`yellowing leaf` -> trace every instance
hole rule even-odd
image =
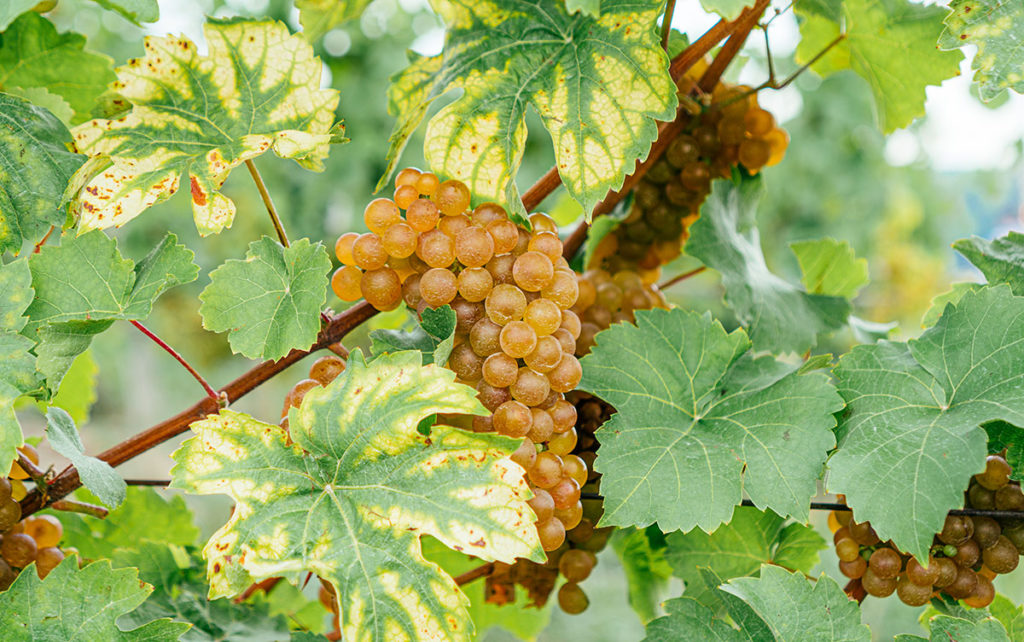
[[[605,0],[599,16],[568,11],[563,0],[517,0],[510,2],[467,0],[438,0],[433,4],[448,26],[445,54],[432,58],[419,58],[395,78],[389,94],[389,111],[398,118],[391,140],[388,171],[377,187],[386,181],[410,133],[416,128],[433,100],[453,89],[462,89],[463,95],[432,118],[427,128],[424,153],[433,170],[465,182],[481,200],[495,200],[516,211],[522,210],[514,180],[522,159],[526,138],[525,109],[531,104],[539,113],[553,140],[557,167],[568,192],[581,203],[588,215],[609,190],[618,188],[638,158],[644,157],[657,134],[655,121],[672,119],[677,103],[665,53],[660,47],[656,21],[664,5],[660,0]]]
[[[1024,32],[1024,4],[1016,0],[953,0],[949,6],[951,12],[945,19],[946,29],[939,38],[938,45],[943,49],[954,49],[969,45],[976,45],[978,50],[971,67],[976,70],[974,80],[979,83],[981,96],[986,101],[993,99],[1008,87],[1019,93],[1024,93],[1024,44],[1021,37]]]
[[[237,502],[232,518],[212,536],[205,548],[212,598],[239,593],[260,578],[283,576],[295,582],[311,571],[335,584],[340,602],[345,640],[425,639],[469,640],[473,630],[466,611],[468,601],[448,576],[422,556],[419,534],[431,535],[448,546],[487,560],[542,559],[522,469],[507,458],[518,442],[493,434],[478,434],[435,424],[428,438],[416,431],[419,420],[433,413],[485,413],[472,388],[454,382],[453,372],[435,365],[421,366],[419,352],[409,351],[380,356],[367,366],[360,352],[354,352],[346,372],[327,387],[312,389],[289,417],[290,432],[228,409],[191,425],[195,435],[174,454],[173,486],[199,494],[228,494]]]
[[[371,0],[296,0],[295,6],[299,11],[300,21],[303,27],[303,35],[311,42],[317,40],[333,28],[345,22],[359,17]]]
[[[81,231],[121,225],[175,192],[186,174],[197,228],[203,236],[231,226],[235,211],[234,203],[218,191],[233,167],[271,149],[282,158],[292,158],[308,169],[319,170],[328,153],[338,91],[320,88],[321,64],[306,41],[290,34],[284,24],[273,21],[210,20],[204,30],[210,54],[200,57],[195,44],[183,37],[146,38],[146,55],[119,68],[112,87],[122,104],[132,110],[116,120],[96,119],[73,129],[77,149],[91,157],[72,181],[75,191],[72,207]]]

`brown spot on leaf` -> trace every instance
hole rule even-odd
[[[486,542],[484,538],[481,538],[473,542],[470,542],[471,545],[474,546],[482,548],[486,546]]]
[[[197,180],[193,175],[190,179],[192,199],[195,204],[201,206],[205,206],[207,203],[207,196],[205,192],[199,184]]]

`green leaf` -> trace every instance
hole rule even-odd
[[[937,324],[909,343],[885,342],[855,348],[841,359],[835,370],[839,391],[848,403],[838,431],[841,444],[829,462],[828,489],[844,495],[860,521],[870,521],[881,538],[924,560],[935,533],[940,531],[948,510],[960,507],[970,476],[984,469],[987,439],[979,424],[999,419],[1024,426],[1024,341],[1024,298],[1013,296],[1009,288],[1004,285],[966,293],[955,307],[949,305]]]
[[[453,89],[464,93],[429,120],[423,150],[429,165],[439,173],[464,181],[479,199],[499,202],[512,212],[524,213],[515,181],[526,144],[525,108],[534,106],[553,140],[556,164],[568,193],[581,203],[588,219],[594,207],[610,190],[619,188],[638,158],[644,158],[657,134],[656,120],[672,120],[678,102],[656,25],[664,0],[603,0],[600,16],[569,12],[563,0],[516,0],[512,2],[469,0],[437,0],[432,4],[447,25],[445,53],[433,58],[418,58],[394,79],[389,94],[389,112],[399,119],[392,134],[388,168],[377,189],[387,181],[411,132],[417,127],[433,100]]]
[[[1011,231],[1006,236],[990,241],[975,236],[968,239],[962,239],[954,243],[953,247],[979,269],[985,276],[989,284],[1007,283],[1015,295],[1024,296],[1024,234]]]
[[[611,537],[611,544],[623,566],[628,589],[629,603],[642,622],[646,623],[657,617],[663,592],[667,588],[672,569],[666,561],[664,546],[658,547],[653,546],[647,532],[640,529],[627,528],[614,531]]]
[[[375,358],[381,354],[407,350],[417,350],[423,353],[423,365],[434,363],[445,365],[452,349],[456,324],[456,314],[448,304],[437,309],[429,308],[424,309],[421,320],[410,331],[386,329],[371,330],[372,352]]]
[[[962,282],[952,283],[952,288],[947,292],[935,296],[932,300],[931,305],[922,318],[921,323],[922,327],[931,327],[936,323],[946,308],[948,303],[956,306],[967,292],[973,292],[978,290],[984,286],[974,283]]]
[[[692,598],[685,596],[665,602],[666,615],[650,622],[647,626],[647,635],[643,642],[690,642],[694,640],[713,642],[741,642],[745,639],[750,640],[724,620],[715,618],[712,610]]]
[[[39,240],[51,225],[63,225],[67,215],[60,207],[63,191],[72,175],[85,160],[84,156],[68,152],[65,146],[72,139],[65,125],[46,110],[10,95],[0,94],[0,254],[7,250],[19,253],[24,242]]]
[[[98,368],[90,352],[86,351],[74,358],[60,384],[58,391],[49,402],[48,406],[61,408],[66,411],[77,425],[82,425],[88,421],[90,408],[97,398],[97,382]]]
[[[127,487],[124,481],[109,464],[84,453],[84,448],[74,423],[69,414],[61,408],[52,407],[46,413],[47,425],[46,434],[51,447],[58,453],[69,459],[77,469],[83,485],[96,495],[102,503],[111,508],[115,508],[125,501]]]
[[[159,9],[157,0],[93,0],[102,7],[116,12],[126,19],[136,24],[156,22],[159,18]]]
[[[200,559],[177,547],[157,542],[148,542],[135,549],[122,549],[114,555],[113,562],[116,567],[137,567],[140,579],[153,585],[154,591],[142,605],[122,619],[124,624],[140,624],[158,618],[169,618],[177,621],[190,623],[192,627],[181,639],[186,641],[211,642],[222,640],[249,640],[253,642],[275,642],[289,639],[288,622],[282,615],[270,616],[266,598],[260,597],[236,604],[230,599],[207,600],[207,593],[209,588],[204,577],[205,573]]]
[[[236,205],[219,191],[232,168],[271,149],[281,157],[294,159],[308,169],[320,170],[327,155],[339,94],[334,89],[320,89],[321,65],[309,44],[278,21],[208,20],[203,27],[209,55],[200,57],[194,44],[185,37],[146,37],[146,55],[116,70],[117,78],[112,87],[122,105],[132,110],[116,120],[97,119],[76,127],[72,133],[78,149],[92,158],[75,177],[76,192],[71,209],[78,218],[80,231],[121,225],[175,192],[187,173],[195,222],[201,235],[219,232],[232,224]]]
[[[840,242],[831,238],[796,242],[791,243],[790,247],[798,259],[803,275],[802,282],[809,293],[841,297],[849,299],[855,298],[860,290],[869,282],[867,259],[857,258],[854,251],[847,242]]]
[[[950,12],[945,18],[945,29],[938,39],[938,46],[943,49],[956,49],[975,44],[978,48],[971,67],[976,70],[974,80],[978,83],[982,100],[990,101],[1008,88],[1024,94],[1024,49],[1021,45],[1021,34],[1024,30],[1024,5],[1013,0],[953,0],[949,5]]]
[[[930,636],[926,639],[932,642],[998,642],[1002,641],[1009,642],[1006,631],[1001,623],[997,620],[990,618],[974,621],[943,615],[937,615],[929,621]],[[926,640],[922,637],[902,633],[894,638],[894,642],[909,642],[915,640]]]
[[[600,10],[601,0],[565,0],[566,11],[571,14],[579,12],[597,18],[600,14]]]
[[[31,284],[31,276],[27,259],[19,259],[6,264],[0,264],[0,469],[4,467],[16,457],[15,449],[23,444],[23,434],[14,411],[14,403],[19,397],[35,388],[37,382],[35,361],[29,351],[33,345],[33,341],[17,333],[25,326],[27,319],[24,314],[34,296]]]
[[[236,594],[258,579],[279,575],[296,583],[308,570],[333,583],[340,598],[343,634],[347,639],[428,638],[468,640],[473,626],[467,621],[466,600],[449,576],[422,557],[418,535],[431,535],[456,550],[464,550],[484,560],[543,559],[521,468],[508,458],[519,442],[493,434],[477,434],[435,424],[428,439],[415,429],[421,418],[433,413],[484,414],[472,388],[454,382],[454,373],[437,365],[421,366],[419,353],[410,351],[381,356],[367,365],[358,350],[350,358],[346,372],[325,388],[314,388],[289,415],[289,432],[228,409],[192,424],[193,436],[174,455],[173,486],[198,494],[229,494],[237,503],[231,520],[214,534],[204,549],[213,597]]]
[[[310,42],[314,42],[339,25],[359,17],[372,0],[296,0],[295,6],[299,11],[299,17],[303,30],[303,34]]]
[[[43,326],[38,329],[39,344],[34,348],[37,355],[36,367],[51,392],[63,385],[63,380],[74,364],[77,358],[88,350],[93,336],[102,333],[114,323],[110,321],[72,321]]]
[[[997,594],[988,609],[992,616],[1003,624],[1009,638],[1016,641],[1024,639],[1024,608],[1015,604],[1009,599],[1003,595]]]
[[[232,350],[250,358],[275,359],[282,357],[294,348],[305,349],[315,342],[321,326],[320,311],[325,302],[331,263],[322,243],[311,244],[308,239],[300,239],[287,248],[266,236],[249,244],[245,260],[231,259],[210,273],[211,282],[200,295],[202,303],[200,310],[204,328],[216,332],[227,332]]]
[[[39,642],[57,642],[96,640],[136,641],[157,642],[178,640],[189,627],[183,623],[175,623],[165,619],[151,621],[135,629],[126,631],[117,626],[116,619],[140,605],[153,590],[150,585],[139,582],[136,569],[112,569],[108,561],[95,562],[79,570],[77,555],[68,557],[43,580],[39,579],[33,564],[19,574],[11,588],[0,594],[0,627],[5,633],[5,639]]]
[[[825,541],[809,526],[796,523],[784,527],[785,519],[770,511],[761,511],[751,507],[738,507],[730,522],[722,525],[710,534],[696,529],[688,533],[673,532],[667,536],[666,560],[686,585],[686,595],[708,606],[716,607],[721,604],[716,589],[718,585],[706,585],[700,568],[711,569],[719,579],[726,580],[738,577],[757,576],[763,564],[776,564],[794,571],[809,572],[819,561],[818,552],[826,546]]]
[[[41,87],[31,87],[27,88],[15,87],[4,87],[5,93],[21,98],[52,113],[59,120],[65,124],[70,124],[74,116],[73,107],[61,96]]]
[[[60,34],[49,20],[34,12],[28,12],[13,22],[0,38],[0,88],[42,88],[66,100],[75,113],[71,121],[75,125],[88,119],[97,100],[115,78],[112,59],[106,55],[85,50],[86,37],[73,31]]]
[[[850,310],[849,302],[844,298],[809,294],[772,273],[765,262],[755,222],[756,206],[764,192],[763,181],[760,177],[735,182],[719,180],[714,182],[711,192],[701,209],[701,216],[690,228],[690,236],[685,246],[686,252],[722,274],[726,303],[732,307],[741,322],[747,327],[756,350],[803,353],[815,345],[819,334],[836,330],[845,323]]]
[[[127,498],[120,507],[111,511],[104,520],[76,513],[61,512],[60,518],[64,526],[63,545],[77,548],[83,557],[91,559],[110,558],[117,549],[136,547],[150,539],[169,545],[186,546],[194,545],[199,537],[199,529],[192,523],[192,515],[181,496],[176,494],[167,500],[153,488],[133,486],[127,488]],[[76,496],[80,501],[95,502],[95,498],[90,492],[79,490]]]
[[[701,4],[705,11],[718,14],[723,18],[727,20],[733,20],[739,16],[743,9],[754,5],[753,0],[701,0]]]
[[[796,374],[795,369],[769,357],[752,357],[748,336],[740,329],[728,334],[716,320],[686,310],[653,310],[636,312],[636,325],[617,324],[597,335],[597,344],[583,360],[583,378],[579,388],[604,399],[618,410],[598,431],[601,448],[595,467],[603,476],[605,511],[600,524],[645,526],[657,521],[662,531],[689,530],[696,526],[710,532],[729,519],[745,492],[757,505],[805,520],[826,453],[835,445],[833,415],[843,404],[823,373]]]
[[[963,53],[938,50],[935,43],[943,29],[942,20],[946,12],[940,7],[923,5],[903,0],[824,0],[807,6],[797,5],[796,10],[804,19],[801,25],[801,40],[797,49],[797,62],[806,63],[822,51],[839,36],[839,21],[845,21],[846,35],[824,58],[812,67],[824,76],[849,67],[867,81],[874,95],[877,117],[882,131],[886,133],[905,127],[918,117],[924,115],[925,88],[958,75]]]
[[[5,29],[20,15],[28,11],[38,4],[39,0],[8,0],[2,5],[0,5],[0,30]]]

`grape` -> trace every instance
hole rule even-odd
[[[346,368],[345,361],[335,355],[326,355],[316,360],[311,366],[309,372],[309,378],[317,381],[321,385],[326,386],[339,376]]]
[[[6,533],[3,538],[2,544],[0,544],[0,553],[7,562],[13,567],[23,568],[32,562],[36,557],[38,549],[36,542],[32,537],[24,533]]]
[[[559,561],[559,572],[570,582],[581,582],[587,579],[596,565],[597,561],[596,556],[592,552],[579,549],[569,549],[561,557]]]
[[[781,161],[788,146],[789,136],[783,129],[774,129],[763,137],[769,144],[772,150],[772,154],[767,164],[769,166],[774,165]]]
[[[402,301],[402,285],[396,272],[390,268],[384,268],[365,272],[362,276],[360,284],[361,292],[366,301],[379,310],[392,310]]]
[[[355,266],[355,259],[353,253],[353,246],[360,234],[353,232],[349,232],[338,237],[335,247],[335,252],[338,259],[343,265],[350,266]]]
[[[877,578],[882,579],[889,579],[897,577],[902,569],[902,560],[899,553],[889,548],[879,548],[872,553],[868,561],[869,567]]]
[[[995,509],[995,492],[986,488],[981,485],[976,483],[971,486],[968,492],[968,501],[971,507],[987,510]]]
[[[478,433],[485,433],[494,432],[493,424],[491,415],[485,415],[483,416],[473,416],[471,427],[472,431]],[[515,461],[515,452],[512,457]]]
[[[441,218],[438,224],[437,229],[454,241],[461,232],[468,228],[472,227],[472,223],[470,218],[463,214],[453,216],[445,216]]]
[[[460,295],[468,301],[473,302],[484,301],[493,288],[493,279],[489,272],[485,269],[480,267],[475,267],[462,270],[457,277],[458,289]]]
[[[556,549],[561,546],[565,539],[565,528],[561,521],[553,517],[545,521],[537,524],[538,535],[542,548],[546,551],[551,551]]]
[[[486,224],[485,229],[492,238],[494,245],[494,253],[497,255],[503,255],[514,250],[518,244],[519,238],[519,229],[515,224],[508,220],[495,220]]]
[[[851,562],[860,557],[860,545],[852,539],[848,538],[838,540],[835,544],[836,553],[841,561]]]
[[[1007,537],[1000,535],[996,543],[983,551],[981,556],[985,565],[993,571],[1000,574],[1008,573],[1014,570],[1017,566],[1019,562],[1019,553],[1016,547]]]
[[[8,497],[8,499],[0,503],[0,532],[6,531],[19,522],[22,514],[20,504],[11,497]]]
[[[565,584],[559,589],[558,596],[558,602],[561,609],[566,613],[571,615],[580,614],[588,608],[589,604],[589,600],[583,590],[575,583],[570,582]]]
[[[395,187],[398,188],[407,185],[416,185],[421,176],[421,173],[419,169],[412,167],[404,168],[397,173],[395,179]]]
[[[913,583],[906,577],[902,577],[897,584],[897,594],[900,600],[909,606],[922,606],[930,601],[932,594],[932,589],[931,585],[925,586]]]
[[[455,180],[446,180],[437,187],[435,195],[435,200],[439,208],[445,215],[450,216],[461,214],[469,208],[470,202],[470,193],[466,185],[459,181]]]
[[[507,284],[500,284],[495,286],[485,300],[485,307],[488,318],[496,324],[503,326],[509,322],[521,319],[527,307],[526,295],[518,287]]]
[[[557,402],[547,411],[552,417],[555,433],[563,433],[571,429],[575,425],[578,415],[575,406],[563,400]]]
[[[377,270],[383,268],[388,260],[388,256],[378,235],[374,233],[367,233],[359,236],[353,244],[353,256],[358,267],[364,270]]]
[[[408,225],[418,232],[422,233],[435,229],[440,217],[439,211],[435,203],[427,199],[420,198],[413,202],[406,211],[406,221]]]
[[[575,353],[577,344],[575,339],[567,329],[561,327],[551,335],[558,343],[561,352],[571,355]]]
[[[34,539],[40,549],[50,547],[54,547],[58,545],[63,535],[63,528],[61,522],[54,516],[45,514],[32,516],[25,520],[25,533]]]
[[[867,569],[867,562],[861,557],[859,556],[851,562],[839,561],[839,569],[842,574],[851,579],[856,579],[861,578]]]
[[[513,265],[513,277],[517,285],[525,291],[535,292],[539,291],[551,282],[554,274],[554,268],[550,259],[543,254],[533,251],[528,251],[517,257]]]
[[[934,586],[941,588],[945,587],[952,583],[957,578],[958,568],[954,562],[949,558],[935,558],[934,561],[938,573],[937,578],[934,582]]]
[[[567,455],[563,457],[563,474],[576,480],[581,487],[586,484],[588,476],[588,468],[586,463],[579,456],[573,455]]]
[[[994,599],[995,595],[995,590],[991,580],[985,576],[978,574],[978,583],[972,595],[968,596],[963,600],[965,604],[973,608],[984,608],[990,605]]]
[[[11,586],[17,577],[17,572],[13,570],[9,564],[1,558],[0,561],[0,592],[5,591]]]
[[[562,477],[558,482],[547,490],[554,501],[556,509],[566,510],[580,500],[580,486],[575,480],[570,477]]]
[[[771,156],[771,149],[768,142],[760,139],[751,139],[741,142],[739,149],[739,160],[744,166],[750,170],[757,170],[766,165]]]
[[[364,210],[364,221],[367,227],[372,233],[380,235],[389,227],[401,221],[401,216],[398,208],[394,202],[385,198],[377,198],[369,203]]]
[[[546,256],[553,262],[562,256],[563,244],[556,233],[548,231],[541,231],[532,236],[528,244],[528,251],[536,251]]]
[[[516,451],[514,451],[510,457],[513,461],[522,467],[525,471],[532,467],[536,459],[537,453],[535,444],[530,438],[525,438]],[[477,418],[490,420],[491,417],[474,417],[474,422]],[[490,432],[489,431],[480,431],[482,432]]]
[[[284,409],[282,413],[282,417],[286,416],[289,409],[293,407],[298,408],[301,406],[302,402],[309,390],[320,386],[319,382],[313,379],[305,379],[296,383],[286,395]]]
[[[511,357],[516,359],[523,358],[532,352],[537,346],[537,335],[532,327],[523,321],[510,321],[502,328],[499,338],[502,351]]]
[[[886,597],[892,594],[897,588],[897,580],[893,578],[878,578],[869,567],[860,579],[863,587],[868,594],[877,597]]]
[[[11,499],[19,502],[27,496],[27,490],[25,485],[21,480],[11,480]]]
[[[542,403],[547,397],[550,391],[548,378],[523,366],[519,370],[516,382],[508,388],[513,398],[529,406],[536,406]]]
[[[359,268],[348,265],[340,267],[332,276],[331,283],[332,290],[338,298],[344,301],[350,302],[358,300],[362,295],[360,285],[363,273]]]
[[[683,134],[676,137],[669,145],[665,152],[665,159],[672,165],[680,169],[689,162],[696,161],[701,151],[700,147],[695,139],[688,135]]]
[[[699,192],[707,190],[709,186],[711,177],[706,165],[701,162],[693,162],[684,166],[680,174],[680,180],[682,184],[686,189]]]
[[[536,443],[542,443],[548,441],[553,433],[553,422],[549,414],[544,410],[535,407],[530,409],[533,419],[528,437]]]
[[[496,387],[507,387],[513,384],[516,380],[518,376],[518,365],[515,359],[502,352],[498,352],[488,356],[482,365],[482,375],[485,381],[489,384]]]
[[[1012,483],[1001,486],[995,493],[995,505],[998,510],[1024,510],[1024,494],[1021,490],[1020,485],[1016,483]]]
[[[413,185],[402,185],[397,188],[394,193],[394,203],[400,208],[405,209],[409,207],[413,202],[419,198],[420,194],[418,189]]]
[[[973,594],[978,585],[978,576],[974,571],[969,568],[958,566],[956,579],[943,589],[946,594],[956,599],[963,599]]]
[[[524,321],[535,331],[537,336],[546,336],[551,334],[558,329],[561,323],[561,310],[555,303],[545,298],[539,298],[529,302],[523,316]]]
[[[557,366],[560,361],[563,350],[563,346],[557,339],[552,336],[543,336],[536,340],[536,344],[533,350],[528,354],[524,358],[526,365],[535,371],[542,373],[548,373]]]
[[[610,311],[617,311],[621,306],[623,298],[623,291],[616,283],[605,283],[597,286],[597,293],[596,304],[608,309]]]
[[[579,339],[582,329],[581,321],[576,313],[570,310],[562,310],[562,320],[560,325],[560,329],[564,329],[571,335],[574,340]]]
[[[466,343],[461,343],[453,349],[449,357],[448,367],[455,372],[456,376],[460,379],[467,382],[475,382],[481,378],[484,359],[473,352],[472,348]]]
[[[958,545],[970,538],[973,533],[973,523],[967,518],[951,515],[947,515],[942,531],[938,535],[939,540],[946,544]]]
[[[562,461],[560,457],[550,452],[546,451],[538,454],[537,459],[533,467],[528,472],[528,476],[532,484],[544,489],[549,489],[560,481],[562,477]]]
[[[23,455],[34,464],[38,464],[39,460],[38,454],[34,447],[27,443],[16,450]],[[28,479],[29,476],[27,472],[23,470],[21,466],[16,461],[12,463],[10,471],[8,475],[11,479],[18,480]]]
[[[419,283],[420,296],[429,305],[436,308],[450,303],[455,297],[458,291],[457,280],[455,276],[451,271],[441,268],[431,268],[421,275]]]
[[[528,217],[532,228],[535,234],[546,232],[549,232],[557,234],[558,230],[557,223],[549,215],[538,212],[532,214]]]
[[[504,403],[511,400],[511,396],[507,388],[499,388],[491,386],[481,379],[475,386],[478,398],[484,407],[493,412]]]
[[[565,455],[569,453],[577,446],[578,436],[574,428],[570,428],[569,430],[555,435],[549,440],[548,445],[549,451],[558,455]]]
[[[1008,483],[1012,469],[1003,457],[996,455],[991,455],[986,458],[986,466],[984,471],[974,476],[974,478],[979,484],[988,489],[994,491],[1000,489]]]
[[[929,558],[929,567],[925,568],[915,558],[911,557],[906,566],[906,577],[913,583],[931,588],[939,579],[940,569],[935,558]]]
[[[746,112],[743,119],[746,132],[752,136],[759,137],[764,136],[775,128],[775,120],[771,113],[763,109],[755,108]]]
[[[415,253],[422,261],[432,268],[448,268],[455,260],[455,254],[454,241],[439,229],[432,229],[422,233],[419,237]]]
[[[1007,537],[1017,548],[1019,552],[1024,552],[1024,524],[1018,524],[1003,530],[1003,535]]]
[[[557,366],[547,374],[551,389],[562,393],[566,393],[576,388],[582,377],[582,369],[578,360],[574,355],[568,354],[563,354]]]
[[[552,518],[555,508],[554,502],[550,495],[546,490],[538,488],[533,488],[534,497],[527,501],[531,508],[537,516],[537,522],[543,522]]]
[[[35,558],[37,575],[41,579],[45,579],[48,574],[65,559],[64,553],[59,549],[55,547],[40,548]]]
[[[968,567],[972,567],[978,560],[981,553],[979,546],[974,540],[969,539],[959,545],[956,553],[953,558],[958,565]]]
[[[846,538],[851,539],[848,527],[841,527],[833,533],[833,543],[835,544],[839,542],[839,540]]]
[[[431,196],[435,194],[440,183],[439,179],[434,173],[424,172],[419,177],[416,182],[417,189],[420,194],[426,196]]]
[[[471,328],[469,336],[470,344],[476,354],[485,357],[500,351],[500,333],[503,327],[488,319],[481,319]]]
[[[417,232],[408,224],[404,222],[399,222],[389,227],[381,233],[381,242],[384,249],[389,256],[397,258],[406,258],[410,256],[414,253],[417,246],[418,236]]]
[[[476,225],[485,228],[492,222],[507,220],[507,211],[500,205],[493,202],[486,202],[477,206],[473,211],[471,215],[472,222]]]
[[[495,251],[495,244],[492,236],[484,229],[474,226],[470,226],[460,231],[455,238],[456,258],[464,265],[468,267],[482,267],[491,259]]]
[[[981,549],[988,548],[996,543],[1001,533],[1001,528],[998,522],[991,518],[979,516],[971,517],[974,530],[972,537],[977,543]]]
[[[461,297],[456,296],[450,304],[456,315],[456,319],[457,323],[455,332],[458,336],[463,337],[471,331],[475,324],[485,318],[484,307],[482,303],[472,303],[467,301]]]
[[[495,430],[500,434],[511,437],[524,437],[529,433],[532,423],[532,414],[529,408],[519,401],[511,400],[503,403],[494,410],[493,421]],[[542,483],[537,485],[545,487]]]

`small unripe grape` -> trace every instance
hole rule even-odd
[[[402,284],[396,272],[389,268],[366,271],[362,276],[360,285],[362,294],[366,301],[379,310],[390,310],[395,308],[402,299]]]
[[[441,212],[448,216],[453,216],[464,213],[469,207],[470,203],[470,192],[466,185],[460,181],[454,180],[447,180],[439,184],[435,194],[435,199]]]
[[[583,506],[581,501],[578,501],[566,509],[555,509],[554,514],[555,518],[562,522],[564,528],[568,531],[577,527],[583,518]]]
[[[513,398],[529,406],[537,406],[546,399],[550,391],[548,378],[525,367],[520,368],[516,382],[508,388]]]
[[[45,514],[41,515],[35,515],[24,521],[25,530],[24,532],[35,540],[39,549],[50,547],[54,547],[58,545],[63,535],[63,528],[61,523],[55,516]]]
[[[519,359],[525,357],[532,352],[537,345],[537,335],[530,325],[523,321],[511,321],[503,327],[499,337],[501,347],[503,352],[513,358]]]
[[[564,432],[556,434],[548,441],[548,447],[549,451],[560,456],[569,454],[576,447],[578,440],[578,436],[574,427]]]
[[[902,569],[902,560],[900,554],[889,548],[879,548],[872,553],[868,561],[869,567],[878,578],[885,579],[893,578],[897,577]]]
[[[494,412],[493,424],[496,431],[502,435],[516,438],[525,436],[529,433],[532,423],[532,414],[529,408],[517,400],[503,402]]]
[[[335,248],[335,252],[338,259],[343,265],[355,265],[355,259],[353,255],[353,245],[360,235],[354,232],[349,232],[339,236],[336,242]]]
[[[507,387],[512,385],[516,380],[518,376],[518,365],[515,359],[502,352],[497,352],[487,357],[482,366],[482,375],[485,381],[491,385],[497,387]]]
[[[552,551],[561,546],[565,538],[565,529],[562,523],[557,519],[553,517],[545,521],[537,524],[538,535],[542,548],[546,551]]]
[[[510,457],[512,460],[523,468],[524,472],[532,467],[536,459],[537,453],[534,442],[528,438],[524,438],[523,442],[520,445],[512,454]]]
[[[406,211],[406,222],[417,232],[425,232],[435,229],[440,217],[439,211],[435,203],[428,199],[421,198],[413,202]]]
[[[574,355],[562,353],[563,354],[557,366],[547,374],[551,389],[562,393],[566,393],[576,389],[582,377],[582,369],[578,359]]]
[[[13,533],[9,532],[4,535],[2,543],[0,543],[0,553],[7,562],[12,566],[22,568],[26,566],[36,558],[38,549],[35,539],[24,533]]]
[[[502,327],[488,319],[483,319],[475,324],[471,329],[469,338],[470,344],[474,351],[479,355],[485,357],[500,351],[500,334]]]
[[[521,319],[527,307],[526,295],[517,286],[506,284],[500,284],[495,286],[485,300],[485,307],[488,318],[496,324],[503,326],[512,321]]]
[[[35,558],[37,575],[41,579],[45,579],[48,574],[62,562],[65,556],[61,550],[55,547],[46,547],[39,550]]]
[[[422,275],[419,282],[420,295],[427,304],[433,307],[439,307],[450,303],[455,297],[457,293],[457,279],[451,271],[441,268],[432,268]]]
[[[424,263],[433,268],[448,268],[455,260],[454,241],[437,228],[425,232],[420,235],[417,243],[416,254]]]
[[[564,400],[560,400],[555,403],[547,412],[551,415],[553,422],[555,433],[563,433],[574,427],[577,419],[577,411],[574,405]]]
[[[930,601],[932,593],[932,587],[919,585],[912,582],[906,577],[902,577],[897,584],[897,594],[900,600],[909,606],[922,606]]]
[[[349,265],[344,265],[333,273],[331,280],[331,284],[332,290],[339,299],[349,302],[355,301],[362,297],[360,285],[363,273],[359,268]]]
[[[528,251],[517,257],[513,266],[513,277],[517,285],[524,290],[532,292],[539,291],[551,282],[554,272],[553,264],[547,256],[538,252]]]
[[[574,479],[581,487],[587,483],[589,473],[587,465],[582,458],[576,455],[563,455],[563,474]]]
[[[583,590],[576,583],[565,583],[559,590],[558,595],[558,602],[561,609],[566,613],[572,615],[580,614],[588,608],[589,604],[589,600]]]
[[[545,232],[549,232],[557,234],[558,230],[557,223],[549,215],[539,212],[529,215],[529,220],[533,229],[534,234]]]
[[[467,382],[475,382],[481,378],[481,372],[484,359],[474,353],[471,347],[466,343],[461,343],[453,349],[449,358],[448,366],[456,375],[460,379]]]
[[[438,229],[447,236],[454,240],[461,231],[473,226],[468,216],[460,214],[455,216],[446,216],[442,217],[438,224]]]
[[[545,373],[549,372],[557,366],[561,359],[563,352],[563,346],[554,336],[542,336],[537,339],[534,349],[524,357],[526,364],[533,370],[540,373]]]
[[[323,386],[327,385],[337,378],[344,371],[346,367],[345,361],[335,355],[326,355],[316,360],[311,366],[309,372],[309,378],[318,382]]]
[[[550,495],[546,490],[539,488],[533,488],[534,497],[527,502],[533,510],[537,518],[537,522],[544,522],[552,518],[555,508],[554,502]]]
[[[440,181],[436,175],[428,172],[423,172],[416,181],[416,187],[419,193],[424,196],[433,196],[436,192],[440,183]]]
[[[492,257],[495,251],[495,245],[492,236],[482,228],[475,226],[470,226],[458,232],[455,239],[456,258],[464,265],[468,267],[480,267],[486,264]]]
[[[489,272],[484,268],[480,267],[474,267],[462,270],[457,277],[459,294],[468,301],[475,302],[483,301],[493,288],[493,279]]]
[[[379,198],[370,202],[366,207],[364,211],[364,222],[371,233],[380,234],[389,227],[401,221],[401,215],[399,209],[394,202],[389,199],[383,198]]]
[[[353,244],[353,256],[356,262],[357,266],[367,271],[380,269],[384,267],[388,259],[388,255],[384,248],[380,238],[377,234],[373,233],[361,234]]]
[[[397,258],[406,258],[413,254],[417,245],[418,236],[415,230],[411,226],[404,222],[399,222],[385,229],[381,234],[381,242],[385,251],[389,256]]]
[[[494,245],[494,253],[499,255],[507,253],[515,249],[519,239],[519,229],[515,224],[506,219],[492,221],[486,224],[485,229],[492,238]]]
[[[543,443],[547,441],[553,433],[553,422],[549,414],[545,410],[535,407],[530,409],[533,419],[528,437],[535,443]]]
[[[394,193],[394,201],[397,206],[402,209],[406,209],[419,198],[420,194],[417,188],[413,185],[404,185],[397,188]]]
[[[483,406],[493,412],[504,403],[511,400],[511,395],[507,388],[498,388],[490,385],[482,379],[476,383],[475,388],[477,391],[477,396]]]
[[[416,185],[421,175],[420,170],[414,167],[410,167],[408,168],[404,168],[397,173],[395,179],[395,187],[398,188],[407,185]]]
[[[528,471],[529,481],[540,488],[549,489],[560,481],[562,477],[562,461],[560,457],[548,451],[538,453],[537,459],[533,467]]]
[[[579,549],[570,549],[563,554],[559,561],[559,572],[570,582],[580,582],[585,580],[590,574],[597,562],[596,556],[592,552]]]
[[[886,597],[892,594],[897,588],[897,580],[893,578],[878,578],[869,567],[860,579],[863,587],[868,594],[877,597]]]

